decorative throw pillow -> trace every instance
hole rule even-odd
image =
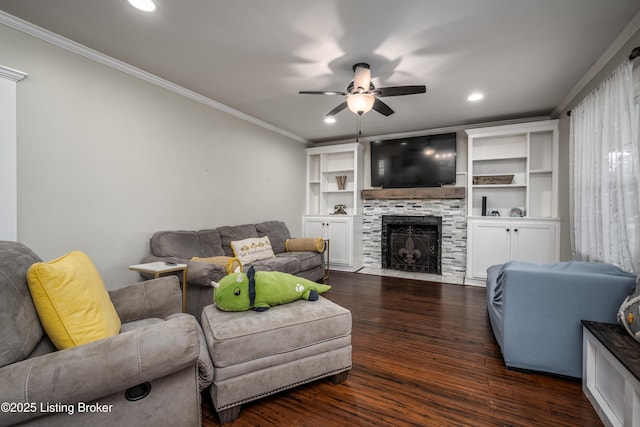
[[[325,241],[321,236],[316,238],[295,238],[286,240],[285,245],[286,251],[291,252],[313,251],[320,252],[324,252]]]
[[[97,269],[87,255],[79,251],[73,251],[49,262],[39,262],[32,265],[27,272],[27,281],[35,306],[44,329],[54,344],[59,349],[66,349],[119,334],[121,322]]]
[[[250,238],[238,241],[231,241],[230,244],[235,256],[240,262],[243,265],[262,259],[273,258],[275,257],[268,235],[260,238]]]
[[[207,257],[203,258],[199,257],[195,257],[191,258],[191,261],[196,262],[201,262],[205,263],[218,265],[224,268],[227,273],[236,272],[242,272],[242,266],[240,262],[237,258],[233,257],[221,256],[216,256],[212,257]]]
[[[621,305],[617,315],[617,320],[635,340],[640,342],[640,276],[637,277],[635,289],[631,295],[627,296]]]

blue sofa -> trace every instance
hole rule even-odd
[[[487,272],[487,305],[491,326],[508,368],[536,371],[577,378],[582,378],[582,329],[580,321],[586,320],[616,324],[616,314],[625,297],[634,291],[636,276],[609,264],[600,263],[568,262],[549,264],[539,264],[517,261],[510,262],[490,267]]]

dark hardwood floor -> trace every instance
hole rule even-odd
[[[353,319],[352,341],[353,349],[353,367],[346,381],[335,386],[330,380],[322,380],[293,389],[244,405],[239,418],[226,426],[499,426],[602,426],[601,422],[582,391],[580,383],[545,375],[516,372],[506,369],[490,327],[486,308],[484,288],[445,284],[332,271],[329,282],[333,288],[323,296],[351,310]],[[219,426],[207,392],[203,397],[203,426]]]

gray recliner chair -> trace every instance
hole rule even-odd
[[[201,424],[201,393],[213,380],[213,368],[201,328],[193,316],[181,312],[181,297],[178,279],[173,276],[143,282],[108,291],[122,324],[119,335],[64,350],[58,351],[44,332],[30,294],[26,278],[28,267],[41,260],[28,247],[15,242],[0,242],[0,402],[5,402],[0,413],[0,425],[86,426],[149,425],[193,426]]]
[[[493,331],[504,358],[505,365],[510,368],[531,371],[536,371],[580,379],[582,375],[583,349],[581,320],[609,323],[616,323],[616,314],[625,297],[631,293],[635,287],[636,275],[625,272],[613,265],[604,263],[568,262],[541,264],[519,261],[511,261],[501,265],[492,266],[487,270],[486,293],[488,313]]]

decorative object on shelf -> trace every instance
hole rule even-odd
[[[488,214],[488,216],[494,216],[492,217],[500,216],[500,212],[497,210],[491,210]]]
[[[525,213],[524,208],[515,207],[511,209],[510,213],[510,217],[524,217],[525,215]]]
[[[636,286],[633,292],[628,296],[624,300],[618,311],[617,316],[618,323],[624,327],[625,329],[635,340],[640,342],[640,275],[636,280]]]
[[[503,185],[508,184],[512,184],[513,179],[514,175],[513,174],[509,175],[493,175],[473,176],[473,185],[496,185],[501,184]]]
[[[338,204],[334,206],[334,214],[337,215],[347,215],[346,209],[346,205],[342,204]]]
[[[486,216],[487,214],[487,198],[488,197],[484,196],[482,198],[482,203],[481,214],[482,216]]]
[[[337,186],[338,184],[338,190],[345,190],[347,177],[346,175],[339,175],[341,176],[336,176]]]

